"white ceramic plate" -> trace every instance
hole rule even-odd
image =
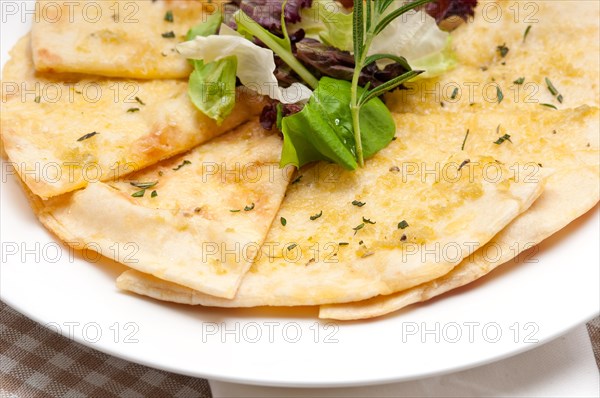
[[[2,300],[34,320],[95,349],[136,362],[179,373],[241,383],[287,386],[348,386],[407,380],[460,370],[490,362],[536,347],[594,316],[599,310],[600,283],[598,242],[600,225],[598,207],[542,244],[538,253],[530,252],[479,281],[428,303],[376,320],[334,324],[317,321],[315,309],[225,310],[167,304],[123,293],[114,288],[114,280],[125,268],[106,259],[87,259],[72,253],[38,223],[9,167],[3,162],[0,209],[2,252],[0,274],[0,295]],[[28,24],[21,22],[23,7],[17,15],[2,14],[2,65],[10,48],[28,29]]]

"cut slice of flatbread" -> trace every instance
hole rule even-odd
[[[4,66],[2,89],[1,137],[12,168],[35,194],[45,198],[57,195],[83,187],[89,182],[111,180],[192,148],[242,123],[260,111],[260,101],[256,99],[241,99],[229,118],[220,126],[197,110],[188,98],[186,82],[173,80],[142,81],[107,79],[88,76],[36,74],[32,63],[28,37],[21,39],[11,53],[12,59]]]
[[[480,0],[473,20],[458,27],[452,34],[452,46],[456,54],[457,68],[437,78],[406,83],[408,90],[399,90],[388,96],[387,105],[396,112],[429,114],[454,111],[475,113],[486,110],[509,110],[527,107],[541,108],[546,104],[562,109],[574,108],[584,104],[597,106],[600,98],[600,43],[597,39],[600,35],[600,2],[594,0],[572,1],[566,0],[538,1]],[[549,90],[547,78],[556,92]]]
[[[224,300],[197,292],[133,271],[124,273],[117,282],[120,288],[162,299],[186,303],[228,307],[313,305],[326,303],[347,302],[406,289],[444,275],[477,248],[483,245],[520,213],[529,207],[542,191],[545,171],[536,169],[527,181],[519,177],[525,170],[518,165],[503,165],[494,159],[500,159],[504,149],[496,144],[496,126],[478,132],[488,144],[474,152],[460,151],[464,132],[450,134],[442,130],[431,132],[436,127],[427,120],[416,123],[407,123],[399,117],[397,139],[367,162],[364,168],[353,172],[344,170],[337,166],[320,163],[304,168],[290,188],[262,249],[262,253],[244,279],[234,300]]]
[[[459,67],[438,78],[409,83],[410,90],[391,95],[387,104],[394,110],[408,114],[427,114],[427,120],[443,129],[453,129],[452,123],[465,123],[463,127],[471,127],[470,118],[476,118],[476,123],[486,118],[499,125],[515,139],[527,132],[521,145],[507,146],[506,161],[523,162],[533,160],[556,170],[542,196],[527,212],[520,216],[479,252],[439,279],[405,291],[360,302],[322,307],[320,314],[323,318],[346,319],[367,318],[386,314],[416,302],[423,301],[478,279],[520,252],[548,237],[594,206],[598,201],[598,137],[599,133],[597,108],[600,95],[600,60],[598,56],[600,42],[591,39],[599,36],[600,3],[596,1],[538,1],[518,2],[504,1],[481,1],[476,11],[474,21],[459,27],[453,34],[453,46],[456,52]],[[592,106],[552,113],[551,106],[559,108],[575,108],[585,104]],[[477,116],[442,116],[449,112],[473,113]],[[470,150],[472,144],[478,145],[476,136],[470,136],[465,147]],[[498,256],[483,255],[498,250]],[[504,98],[499,102],[497,87]]]
[[[33,57],[37,71],[69,72],[144,79],[167,78],[188,78],[191,68],[186,59],[175,52],[175,45],[183,41],[188,30],[203,21],[220,6],[221,1],[158,0],[130,0],[58,2],[47,0],[38,0],[36,4],[36,17],[32,29]]]
[[[599,200],[600,190],[599,113],[597,108],[583,106],[574,110],[506,113],[481,113],[469,116],[463,114],[418,116],[414,115],[403,115],[403,121],[408,125],[422,125],[425,120],[433,127],[428,131],[423,133],[423,137],[432,137],[436,130],[457,135],[466,127],[471,131],[464,148],[477,153],[484,150],[489,144],[481,133],[502,122],[502,131],[508,132],[512,141],[503,143],[499,148],[498,158],[507,164],[528,164],[524,178],[538,167],[552,167],[555,171],[549,178],[542,196],[524,213],[518,217],[488,243],[444,276],[416,287],[393,294],[354,303],[321,306],[319,317],[343,320],[369,318],[384,315],[414,303],[426,300],[476,280],[521,252],[542,241],[593,207]],[[461,140],[457,137],[454,146]]]
[[[91,183],[84,189],[43,201],[32,195],[34,208],[42,223],[64,241],[76,249],[91,249],[131,267],[212,295],[233,298],[241,279],[258,252],[282,200],[289,181],[288,171],[277,168],[282,143],[280,137],[265,131],[258,122],[254,121],[180,156],[169,159],[111,183]]]

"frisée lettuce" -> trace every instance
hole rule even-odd
[[[219,35],[203,36],[197,36],[193,40],[182,43],[177,46],[177,51],[188,58],[205,62],[217,61],[232,56],[237,59],[237,64],[244,66],[236,68],[236,75],[242,84],[254,90],[259,94],[268,96],[285,104],[291,103],[304,102],[310,98],[312,91],[302,84],[296,82],[286,89],[280,87],[274,74],[275,66],[273,51],[258,46],[227,26],[222,24]]]

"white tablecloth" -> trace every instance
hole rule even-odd
[[[589,335],[584,324],[569,333],[555,340],[527,352],[498,362],[468,370],[441,376],[419,380],[385,385],[351,388],[319,389],[295,389],[251,386],[210,381],[213,398],[254,397],[485,397],[600,397],[600,374],[593,353]]]

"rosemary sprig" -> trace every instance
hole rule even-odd
[[[355,67],[352,80],[350,105],[358,165],[364,167],[364,159],[360,127],[360,110],[362,106],[373,98],[377,97],[424,72],[412,70],[405,59],[387,54],[376,54],[368,56],[369,50],[374,38],[380,33],[393,21],[400,16],[433,0],[416,0],[400,7],[391,12],[385,13],[394,0],[367,0],[366,2],[354,1],[353,20],[353,34]],[[409,71],[371,90],[367,85],[359,97],[359,80],[361,71],[368,65],[382,59],[390,59],[400,63]]]

